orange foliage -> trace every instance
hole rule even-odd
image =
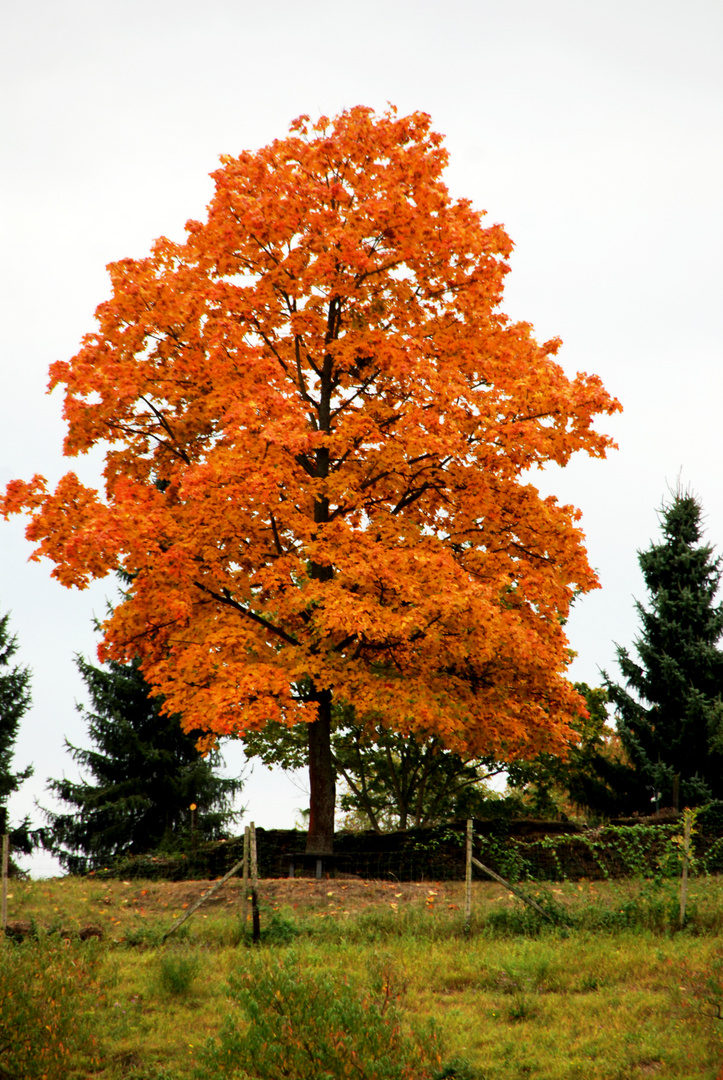
[[[107,444],[104,493],[88,490],[70,473],[52,493],[41,477],[8,485],[3,512],[30,511],[29,535],[63,584],[78,586],[121,567],[134,577],[126,599],[106,622],[103,654],[122,661],[140,653],[144,674],[188,727],[219,735],[260,728],[271,718],[290,724],[316,718],[316,706],[295,694],[299,681],[357,704],[357,717],[376,710],[399,729],[433,731],[460,752],[508,757],[561,749],[580,700],[564,676],[569,654],[562,624],[574,591],[596,588],[575,509],[541,497],[525,473],[550,461],[564,466],[576,450],[603,457],[611,440],[592,429],[594,416],[619,409],[595,375],[568,379],[553,358],[560,342],[536,343],[529,325],[511,322],[499,311],[511,242],[501,226],[486,227],[467,201],[451,199],[441,177],[447,154],[423,112],[402,118],[357,107],[332,120],[297,119],[288,137],[254,153],[222,158],[206,223],[189,221],[183,245],[160,238],[147,258],[111,264],[112,298],[97,309],[98,327],[71,361],[53,364],[50,386],[65,385],[66,454]]]

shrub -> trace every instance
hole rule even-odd
[[[273,913],[261,930],[261,942],[272,945],[288,945],[300,934],[300,930],[294,921],[278,913]]]
[[[19,944],[0,941],[0,1076],[26,1080],[65,1080],[72,1075],[71,1067],[82,1053],[92,1054],[94,1043],[88,997],[97,990],[95,978],[98,950],[94,942],[75,943],[45,936]]]
[[[240,1024],[232,1017],[226,1021],[218,1040],[211,1040],[205,1050],[198,1080],[219,1080],[223,1078],[270,1080],[286,1076],[301,1080],[432,1080],[442,1065],[436,1030],[431,1026],[405,1029],[398,1003],[400,993],[389,966],[379,969],[366,986],[347,978],[302,968],[293,953],[271,965],[260,956],[229,980],[231,998],[239,1005],[245,1021]]]
[[[438,1072],[434,1074],[433,1080],[476,1080],[478,1074],[473,1068],[465,1059],[457,1058],[453,1058],[443,1066]]]

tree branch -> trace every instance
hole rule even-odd
[[[232,597],[229,590],[225,587],[220,594],[198,581],[194,581],[194,585],[220,603],[232,608],[289,644],[299,646],[298,640],[261,616],[242,605]]]

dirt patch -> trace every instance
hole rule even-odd
[[[430,907],[444,906],[453,909],[464,903],[463,885],[457,882],[437,883],[403,883],[330,879],[320,880],[299,878],[259,880],[258,890],[262,904],[304,912],[337,907],[353,913],[372,906],[400,906],[422,903]],[[215,884],[206,880],[162,883],[150,883],[140,889],[133,888],[128,896],[119,902],[129,909],[142,909],[146,915],[161,914],[170,910],[182,910],[196,901]],[[239,907],[243,898],[243,882],[235,877],[225,883],[204,905],[205,910]]]

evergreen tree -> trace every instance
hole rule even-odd
[[[202,758],[195,746],[198,735],[183,733],[178,715],[168,716],[161,712],[162,699],[149,697],[150,688],[143,677],[137,660],[129,664],[110,662],[105,668],[95,667],[80,656],[76,661],[92,700],[92,710],[77,706],[86,719],[93,750],[82,749],[65,742],[74,759],[92,776],[93,781],[49,780],[48,788],[63,802],[74,809],[64,813],[45,812],[49,825],[46,845],[72,873],[97,868],[115,857],[185,847],[190,839],[191,803],[197,806],[193,827],[199,839],[219,839],[237,815],[231,811],[231,802],[243,784],[240,779],[221,778],[213,771],[220,761],[218,753]]]
[[[34,848],[35,842],[29,831],[29,819],[27,818],[14,828],[10,827],[7,806],[8,799],[33,772],[32,767],[16,772],[12,772],[11,765],[20,722],[31,703],[30,686],[31,674],[29,669],[10,665],[17,650],[16,638],[8,635],[9,614],[0,617],[0,835],[9,832],[12,849],[28,853]]]
[[[723,630],[723,605],[714,602],[721,575],[721,558],[714,558],[712,546],[701,543],[701,505],[693,495],[679,490],[661,510],[663,541],[638,554],[650,600],[649,610],[636,601],[642,629],[635,643],[638,661],[624,648],[617,646],[617,658],[626,686],[618,685],[604,675],[609,696],[614,705],[621,740],[635,769],[634,809],[674,804],[677,793],[681,803],[690,805],[723,796],[723,654],[717,646]]]

